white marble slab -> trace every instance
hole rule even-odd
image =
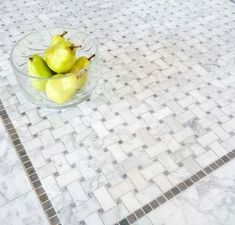
[[[49,225],[49,223],[44,213],[43,212],[39,202],[34,192],[32,191],[31,191],[7,203],[0,207],[0,224],[3,225]]]
[[[0,205],[1,205],[27,192],[32,189],[23,169],[16,154],[12,144],[9,139],[1,120],[0,121]]]
[[[229,163],[203,179],[183,193],[151,212],[146,217],[133,224],[136,225],[143,225],[147,224],[160,225],[234,225],[235,221],[235,161],[228,162]]]
[[[7,134],[1,120],[0,118],[0,225],[47,225],[49,224],[37,198],[35,193],[32,189],[24,170],[12,145]]]

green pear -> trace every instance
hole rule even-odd
[[[50,48],[60,42],[66,41],[64,37],[67,33],[67,31],[63,32],[62,34],[58,35],[53,35],[50,43],[48,48],[45,50],[44,57],[46,59],[48,53]]]
[[[65,41],[66,41],[64,37],[67,33],[67,31],[63,32],[62,34],[58,35],[53,35],[51,42],[49,46],[50,47],[51,47],[60,42]]]
[[[76,75],[72,75],[56,74],[58,75],[54,75],[52,79],[49,79],[46,85],[46,93],[49,99],[58,104],[63,104],[68,101],[75,95],[78,88],[77,79]]]
[[[70,71],[76,60],[76,54],[75,56],[76,51],[76,47],[77,48],[81,46],[75,46],[71,43],[66,41],[63,41],[56,44],[49,48],[48,49],[45,55],[45,59],[47,64],[51,70],[52,70],[59,74],[64,73],[66,73]]]
[[[47,65],[43,58],[39,55],[35,54],[30,57],[29,58],[27,66],[28,68],[28,74],[32,76],[35,76],[35,80],[34,78],[31,78],[32,85],[36,90],[41,91],[45,91],[45,87],[46,85],[47,79],[36,79],[39,78],[49,78],[54,74]]]
[[[78,58],[75,62],[70,72],[71,73],[78,73],[77,79],[78,89],[82,89],[85,85],[87,82],[88,75],[86,70],[89,66],[90,65],[90,61],[94,56],[95,58],[95,54],[94,54],[88,58],[84,56]]]

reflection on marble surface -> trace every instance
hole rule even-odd
[[[35,192],[31,191],[19,197],[0,207],[0,224],[3,225],[47,225],[49,224],[42,210],[39,202],[36,198]]]
[[[162,206],[154,210],[141,220],[133,225],[148,225],[152,224],[157,225],[223,225],[233,225],[235,220],[235,161],[232,161],[204,179],[177,197],[166,203]]]

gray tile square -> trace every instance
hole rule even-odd
[[[46,193],[40,196],[39,197],[39,198],[42,203],[48,201],[49,200],[47,194]]]
[[[119,222],[119,225],[129,225],[130,224],[126,218],[122,220]]]
[[[191,179],[186,179],[184,182],[188,188],[189,187],[192,185],[193,185],[193,183]]]
[[[149,203],[152,208],[153,209],[157,208],[159,205],[159,203],[155,200],[154,200]]]
[[[225,162],[221,159],[218,159],[216,162],[216,163],[219,167],[223,165],[224,163]]]
[[[199,171],[197,174],[198,177],[201,178],[205,177],[206,175],[203,171]]]
[[[230,152],[226,155],[231,159],[235,157],[235,156],[234,152]]]
[[[227,157],[226,155],[220,158],[224,161],[222,162],[226,162],[224,163],[228,162],[230,160],[229,157]]]
[[[54,209],[52,208],[48,210],[47,209],[46,213],[48,217],[49,218],[50,218],[56,215],[56,213]]]
[[[219,167],[216,163],[212,163],[211,165],[210,163],[210,167],[214,170],[215,170]]]
[[[148,204],[146,204],[146,205],[142,207],[142,208],[145,213],[145,214],[149,213],[152,209],[150,205]]]
[[[161,204],[165,203],[166,202],[166,198],[163,196],[161,196],[157,198],[158,203]]]
[[[144,216],[144,211],[142,209],[138,209],[140,210],[135,211],[135,215],[136,215],[138,219]]]
[[[132,214],[128,216],[127,219],[131,225],[133,223],[136,221],[137,221],[137,216],[136,218],[135,214]]]
[[[175,195],[179,194],[180,192],[179,188],[175,187],[173,187],[170,191]]]
[[[196,175],[191,176],[190,178],[194,183],[198,181],[200,178]]]
[[[168,200],[169,200],[175,196],[170,192],[172,191],[167,191],[169,192],[165,192],[164,195]]]
[[[183,191],[188,188],[187,187],[183,182],[177,185],[177,187],[182,191]]]

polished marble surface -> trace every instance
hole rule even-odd
[[[30,191],[12,200],[1,206],[0,207],[0,223],[6,225],[49,225],[49,223],[43,211],[34,191]],[[13,181],[11,185],[14,185]]]
[[[38,200],[35,193],[32,188],[16,154],[13,146],[9,139],[8,135],[4,127],[1,118],[0,121],[0,225],[47,225],[49,224]]]
[[[13,146],[10,142],[7,133],[1,120],[0,121],[0,205],[4,204],[13,199],[31,190],[32,189],[27,178],[23,169],[16,154]]]

